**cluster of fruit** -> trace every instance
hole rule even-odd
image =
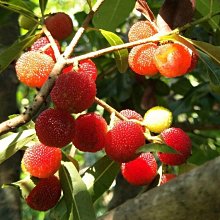
[[[162,43],[155,42],[153,43],[149,43],[142,45],[136,46],[132,48],[129,54],[129,65],[132,70],[136,73],[141,75],[152,76],[156,75],[158,72],[163,76],[171,78],[181,76],[191,71],[196,65],[198,57],[191,49],[182,44],[175,42],[166,42]],[[130,29],[128,35],[129,41],[132,42],[138,40],[147,38],[152,36],[158,33],[156,25],[146,20],[147,21],[139,21],[134,24]]]

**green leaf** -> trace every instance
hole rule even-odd
[[[48,0],[39,0],[39,3],[42,15],[44,15],[44,11],[45,11]]]
[[[92,181],[88,184],[90,185],[89,190],[93,202],[95,202],[102,194],[108,190],[115,178],[118,173],[120,168],[119,164],[111,160],[106,156],[104,156],[99,160],[92,166],[85,171],[82,176],[84,178],[88,179],[92,179]]]
[[[117,67],[119,71],[119,72],[123,73],[126,72],[126,71],[128,67],[128,51],[127,49],[123,49],[114,52]],[[113,33],[109,31],[107,31],[100,29],[101,34],[102,34],[112,47],[113,46],[120,45],[120,44],[124,44],[123,40],[120,37]]]
[[[113,31],[122,23],[123,23],[128,16],[132,11],[135,5],[135,0],[105,0],[98,10],[95,14],[93,18],[93,23],[96,28],[99,28],[111,31]]]
[[[0,140],[0,164],[17,152],[19,150],[25,146],[28,143],[36,138],[35,130],[33,129],[29,129],[31,130],[25,130],[21,132],[16,133],[12,133],[12,134]]]
[[[210,82],[215,85],[220,85],[220,66],[213,62],[213,60],[208,56],[204,53],[200,51],[199,53],[200,57],[200,58],[204,64],[205,64],[209,71],[209,74]]]
[[[141,147],[137,150],[137,153],[155,152],[168,153],[176,153],[176,154],[179,152],[174,149],[164,144],[158,144],[152,143],[150,144],[146,144]]]
[[[68,218],[67,214],[68,216],[66,205],[66,204],[63,196],[59,201],[57,205],[53,208],[50,210],[49,215],[49,219],[52,220],[67,220]]]
[[[2,7],[9,10],[13,11],[17,13],[25,15],[25,16],[31,18],[29,19],[33,19],[36,20],[36,16],[33,12],[33,11],[28,4],[28,2],[27,1],[15,0],[4,1],[0,0],[0,7]]]
[[[59,174],[60,178],[64,195],[64,198],[66,203],[68,215],[68,219],[81,220],[95,220],[96,218],[91,198],[86,186],[78,172],[72,162],[62,162],[61,169],[60,167]]]
[[[30,35],[32,36],[27,35],[26,37],[22,36],[22,38],[20,38],[16,41],[9,47],[4,50],[0,53],[0,73],[8,67],[8,65],[20,55],[21,51],[28,47],[29,45],[37,39],[39,38],[39,35]]]

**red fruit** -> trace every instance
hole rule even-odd
[[[154,157],[151,153],[144,153],[142,154],[134,160],[131,161],[127,163],[122,163],[121,168],[122,174],[125,179],[131,184],[136,185],[145,185],[151,183],[156,176],[157,174],[157,165],[156,161]]]
[[[193,52],[192,51],[191,58],[191,63],[189,69],[188,68],[187,72],[191,72],[195,67],[196,69],[196,66],[198,62],[198,57],[199,59],[198,55]]]
[[[180,44],[176,43],[170,43],[159,46],[154,55],[154,62],[159,71],[163,76],[171,78],[181,76],[187,73],[187,72],[191,65],[191,54],[189,50],[184,46]]]
[[[172,153],[158,153],[158,156],[161,161],[162,162],[168,165],[179,165],[185,163],[188,157],[190,156],[191,152],[191,141],[189,136],[188,136],[182,129],[173,127],[165,130],[160,134],[163,139],[165,144],[169,146],[179,152],[178,154]]]
[[[40,141],[44,144],[48,146],[57,147],[63,147],[72,141],[74,129],[74,120],[72,116],[68,113],[62,110],[56,109],[48,109],[44,111],[37,117],[35,124],[36,133]]]
[[[36,186],[31,191],[26,199],[27,204],[33,209],[40,211],[46,211],[54,207],[57,203],[58,202],[61,195],[61,185],[59,179],[55,176],[50,176],[50,177],[42,179],[40,179]]]
[[[128,36],[130,42],[142,39],[147,38],[151,36],[152,36],[157,33],[157,31],[153,24],[148,21],[138,21],[131,27],[129,31]]]
[[[137,155],[136,156],[136,151],[139,147],[144,145],[145,143],[145,139],[142,127],[139,125],[133,122],[129,121],[120,121],[110,130],[108,132],[106,138],[106,143],[105,150],[107,155],[113,160],[119,162],[127,162],[133,160]]]
[[[147,43],[149,44],[140,45],[132,48],[132,49],[129,54],[128,61],[130,68],[136,73],[142,75],[151,76],[156,75],[158,71],[153,60],[154,54],[157,48],[157,45],[153,43]]]
[[[176,175],[174,174],[170,174],[166,173],[168,174],[164,174],[161,176],[161,180],[160,185],[162,185],[166,183],[172,179],[176,177]]]
[[[44,36],[44,37],[39,38],[38,40],[34,42],[35,43],[31,46],[30,50],[33,51],[37,51],[42,52],[50,56],[55,62],[56,60],[55,55],[53,50],[50,44],[50,42],[47,37]],[[59,43],[56,39],[55,42],[60,52],[61,48]]]
[[[58,40],[63,40],[69,36],[73,31],[73,25],[72,20],[69,15],[66,14],[62,12],[58,12],[58,13],[51,14],[50,16],[46,18],[45,23],[45,24],[47,28],[50,32],[53,37],[54,38]]]
[[[53,102],[57,108],[65,110],[71,113],[79,113],[85,110],[90,107],[93,103],[95,99],[96,93],[96,85],[94,81],[89,75],[84,72],[80,73],[74,72],[68,72],[70,73],[60,75],[55,84],[51,92],[51,98]]]
[[[52,58],[49,56],[45,54],[38,52],[32,51],[31,51],[23,53],[20,58],[17,60],[15,68],[16,68],[16,72],[19,80],[23,83],[30,87],[40,87],[44,84],[48,77],[54,66],[54,62]]]
[[[104,147],[107,130],[107,124],[104,118],[101,116],[94,113],[89,113],[80,116],[76,119],[75,124],[73,143],[75,147],[82,151],[87,152],[96,152],[100,150]]]
[[[38,143],[27,149],[24,154],[23,159],[23,164],[26,170],[33,176],[40,178],[46,178],[54,174],[59,168],[61,164],[62,154],[61,155],[61,150],[58,148],[46,146],[40,143]]]
[[[71,65],[63,69],[63,73],[66,73],[74,71],[80,73],[84,72],[92,77],[93,80],[95,81],[97,77],[98,72],[97,71],[96,65],[95,64],[92,60],[89,59],[85,60],[79,61],[78,69],[76,70],[73,69],[73,65]]]

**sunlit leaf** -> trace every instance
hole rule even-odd
[[[99,160],[92,166],[86,170],[82,176],[86,179],[90,179],[91,180],[89,184],[89,191],[92,198],[92,201],[95,202],[102,194],[108,190],[119,171],[119,164],[111,160],[106,156],[105,156]]]
[[[60,178],[64,195],[64,198],[66,203],[68,215],[68,219],[81,220],[94,220],[96,219],[95,214],[93,207],[91,198],[86,186],[73,163],[71,162],[62,162],[61,169],[60,167],[59,174]]]
[[[29,129],[31,130],[25,130],[21,132],[16,133],[12,133],[12,134],[0,140],[0,164],[17,152],[19,150],[25,146],[28,143],[36,138],[35,130],[33,129]]]
[[[128,66],[128,51],[127,49],[123,49],[114,52],[116,62],[119,72],[123,73],[127,70]],[[120,37],[113,33],[109,31],[106,31],[101,29],[100,31],[103,36],[104,36],[111,46],[114,46],[119,45],[124,43]]]
[[[48,0],[39,0],[39,3],[42,15],[43,15],[46,8],[46,7]]]

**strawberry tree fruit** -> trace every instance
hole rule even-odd
[[[26,85],[30,87],[38,87],[38,88],[42,86],[48,78],[48,77],[54,66],[54,62],[52,58],[49,56],[45,54],[35,51],[29,51],[24,53],[23,53],[19,59],[17,60],[15,68],[16,70],[17,76],[20,81]]]
[[[63,147],[71,142],[73,137],[74,128],[74,124],[75,120],[74,119],[68,112],[58,109],[53,109],[49,108],[42,112],[37,118],[35,124],[36,133],[40,142],[48,146],[55,147]]]
[[[45,23],[46,27],[54,38],[58,40],[63,40],[69,36],[73,31],[73,24],[72,20],[68,14],[62,12],[58,12],[48,16],[45,20]]]
[[[26,199],[25,198],[26,202],[32,209],[40,211],[46,211],[54,207],[57,203],[58,202],[61,195],[61,185],[59,179],[55,176],[49,176],[51,177],[39,179],[38,183],[36,185],[30,192]]]
[[[158,70],[153,60],[154,54],[158,46],[156,44],[152,43],[147,43],[147,44],[136,46],[132,48],[129,54],[128,61],[130,68],[136,73],[142,75],[149,76],[153,76],[157,74],[158,72]]]
[[[54,174],[59,168],[61,164],[62,154],[60,148],[58,148],[46,146],[40,143],[38,143],[28,148],[25,151],[22,161],[24,167],[26,171],[28,171],[32,176],[40,178],[46,178]]]
[[[166,174],[162,174],[161,179],[160,185],[162,185],[166,183],[172,179],[176,178],[177,176],[175,174],[165,173]]]
[[[152,132],[156,133],[160,133],[164,130],[170,127],[172,123],[172,119],[173,119],[171,111],[161,106],[156,106],[151,108],[145,113],[144,118],[143,124]]]
[[[136,41],[142,39],[147,38],[151,36],[156,34],[157,32],[157,31],[154,25],[150,22],[146,20],[147,21],[139,21],[134,24],[133,24],[128,33],[128,37],[130,42]]]
[[[46,54],[50,56],[55,62],[56,60],[53,48],[51,46],[50,42],[46,36],[42,36],[44,37],[41,37],[33,43],[32,47],[31,45],[30,51],[38,51]],[[59,51],[61,51],[61,48],[59,43],[56,39],[55,42]]]
[[[165,144],[169,146],[177,151],[177,153],[158,153],[158,156],[161,162],[168,165],[179,165],[185,163],[191,153],[191,146],[192,146],[190,137],[181,129],[179,128],[172,127],[165,130],[161,133],[161,136]]]
[[[53,102],[57,108],[62,109],[71,113],[79,113],[85,110],[91,106],[94,102],[96,94],[96,85],[94,80],[87,73],[83,72],[80,73],[76,72],[70,72],[65,74],[61,74],[56,81],[55,85],[52,90],[51,93],[51,98]]]
[[[80,116],[76,119],[74,132],[73,143],[77,149],[78,149],[85,152],[96,152],[102,149],[104,149],[103,148],[105,144],[105,140],[107,132],[107,124],[104,118],[101,116],[95,113],[88,113]]]
[[[113,128],[107,132],[105,148],[106,154],[113,160],[121,163],[130,161],[134,159],[137,157],[136,152],[137,149],[145,144],[145,138],[142,127],[139,125],[133,122],[129,121],[119,121]]]
[[[91,76],[94,81],[96,80],[97,76],[98,73],[97,68],[94,62],[90,59],[85,59],[87,60],[83,60],[79,61],[78,67],[75,70],[74,67],[75,66],[71,65],[69,66],[64,68],[62,72],[65,73],[67,73],[73,71],[80,73],[84,72],[89,75]]]
[[[156,176],[157,174],[157,165],[156,161],[154,157],[151,153],[143,153],[135,159],[129,162],[121,164],[121,171],[123,176],[127,181],[128,182],[133,185],[146,185],[151,183]]]
[[[187,47],[182,45],[178,43],[168,43],[158,47],[154,54],[154,62],[157,68],[161,74],[162,75],[169,78],[172,78],[180,76],[185,75],[191,66],[192,58],[190,51]]]

